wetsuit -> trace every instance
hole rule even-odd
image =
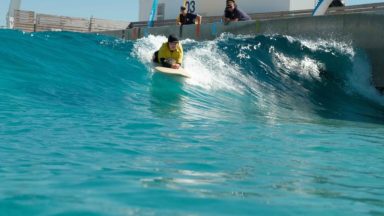
[[[185,17],[183,14],[180,14],[177,21],[181,23],[183,25],[195,24],[195,19],[197,18],[197,14],[187,13]]]
[[[163,44],[159,50],[154,53],[154,56],[153,61],[156,63],[160,63],[162,66],[167,67],[172,67],[172,63],[168,60],[172,58],[175,62],[176,63],[181,65],[183,60],[183,49],[180,43],[178,43],[175,51],[171,51],[169,48],[168,42],[164,43]]]

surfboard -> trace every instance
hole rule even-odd
[[[314,16],[320,16],[325,14],[329,6],[332,2],[334,0],[319,0],[317,3],[317,4],[312,14]]]
[[[171,75],[180,76],[188,78],[190,78],[190,76],[189,74],[185,69],[181,67],[178,69],[167,68],[167,67],[156,66],[155,69],[156,72],[158,72]]]

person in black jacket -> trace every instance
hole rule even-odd
[[[180,25],[198,24],[201,24],[202,20],[202,17],[199,15],[194,14],[190,13],[188,13],[186,7],[182,6],[180,9],[180,13],[178,17],[177,18],[177,24]]]
[[[227,6],[224,13],[224,22],[227,23],[231,22],[244,21],[251,20],[251,17],[243,11],[240,9],[238,7],[234,0],[227,0]]]

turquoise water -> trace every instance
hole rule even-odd
[[[0,215],[197,215],[384,215],[384,97],[379,95],[370,83],[370,66],[366,54],[346,41],[309,40],[279,35],[245,36],[223,35],[214,41],[198,42],[191,40],[182,41],[185,51],[185,68],[193,74],[191,80],[154,74],[149,63],[152,54],[167,38],[151,36],[134,42],[126,42],[102,36],[61,32],[51,33],[25,34],[21,32],[1,30],[0,38]]]

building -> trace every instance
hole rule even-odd
[[[265,12],[288,11],[296,10],[313,9],[317,0],[236,0],[236,2],[241,9],[248,13],[261,13]],[[190,12],[199,14],[203,16],[219,16],[223,15],[226,4],[226,0],[186,0],[186,6]],[[157,11],[157,20],[171,19],[175,19],[179,13],[179,7],[183,4],[184,0],[159,0]],[[153,0],[140,0],[139,9],[139,21],[147,21],[149,18],[151,12]]]
[[[125,29],[131,23],[127,21],[117,21],[101,19],[96,18],[92,17],[90,19],[73,17],[54,15],[36,13],[33,11],[28,11],[20,10],[20,7],[22,0],[10,0],[9,8],[6,19],[7,24],[6,28],[13,29],[18,29],[26,32],[45,31],[64,31],[87,32],[98,32],[116,30]]]

